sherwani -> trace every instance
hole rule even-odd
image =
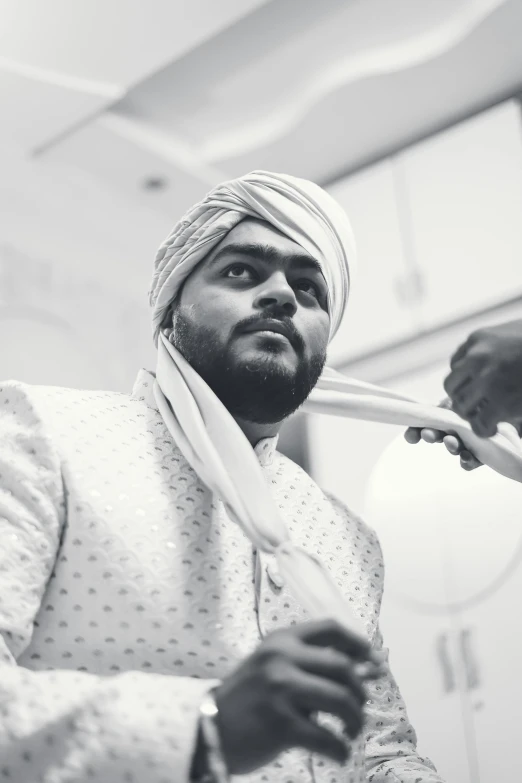
[[[308,618],[281,583],[273,557],[254,551],[251,543],[187,463],[165,426],[154,401],[152,375],[141,370],[132,395],[34,386],[11,381],[0,385],[0,780],[36,782],[179,783],[188,781],[201,699],[207,690],[229,674],[273,630]],[[341,503],[324,493],[301,468],[276,451],[275,438],[260,440],[255,449],[268,483],[296,542],[320,557],[334,576],[377,649],[383,644],[377,623],[383,588],[383,561],[376,535]],[[365,731],[352,743],[350,761],[343,766],[297,749],[283,754],[275,762],[248,776],[250,782],[350,783],[396,781],[407,783],[441,783],[430,762],[417,754],[415,735],[393,676],[388,672],[382,680],[369,686]]]

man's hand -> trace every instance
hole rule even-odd
[[[508,422],[518,427],[522,416],[522,320],[516,320],[495,326],[486,328],[474,332],[458,349],[451,359],[451,371],[444,383],[445,390],[452,402],[453,409],[464,419],[469,422],[474,432],[481,437],[490,437],[496,433],[498,422]]]
[[[460,457],[460,463],[462,468],[469,471],[474,469],[482,464],[464,445],[458,436],[448,434],[442,431],[429,428],[420,429],[411,427],[407,429],[404,436],[408,443],[415,444],[423,440],[427,443],[443,443],[450,454]],[[452,409],[452,404],[450,398],[446,398],[440,403],[439,407],[448,408]]]
[[[314,720],[314,713],[323,712],[338,716],[343,721],[348,737],[355,738],[363,727],[363,706],[367,698],[361,674],[357,672],[356,663],[371,661],[370,644],[351,634],[332,620],[300,624],[271,634],[260,645],[215,692],[218,715],[217,720],[224,755],[230,774],[245,774],[267,764],[285,750],[296,747],[327,756],[343,763],[349,756],[347,744]],[[369,663],[364,679],[374,679],[382,674],[381,670]]]

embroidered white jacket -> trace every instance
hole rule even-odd
[[[186,783],[193,752],[199,702],[204,692],[227,674],[272,630],[307,617],[278,581],[272,558],[252,552],[252,546],[185,461],[165,427],[154,403],[151,374],[141,371],[132,396],[109,392],[82,391],[5,382],[0,388],[0,778],[21,782]],[[276,451],[276,439],[265,439],[254,449],[296,541],[323,558],[379,648],[383,644],[377,624],[383,588],[383,565],[377,537],[338,501],[325,495],[304,471]],[[351,758],[344,767],[297,750],[282,755],[276,762],[247,777],[250,782],[342,783],[397,781],[404,783],[441,783],[430,762],[417,754],[415,736],[392,674],[371,687],[365,733],[353,744]]]

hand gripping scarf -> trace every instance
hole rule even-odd
[[[341,207],[323,190],[313,183],[285,175],[256,171],[246,176],[217,186],[178,223],[158,251],[150,294],[158,359],[154,392],[159,409],[166,425],[188,462],[207,486],[220,497],[232,519],[241,527],[257,549],[275,555],[282,578],[312,618],[333,618],[359,636],[366,636],[361,618],[356,616],[329,573],[316,558],[292,544],[286,524],[267,486],[261,467],[249,442],[229,412],[203,380],[160,331],[166,313],[184,281],[200,261],[244,218],[250,216],[267,222],[298,243],[320,263],[328,287],[331,339],[339,326],[353,282],[355,266],[355,245],[349,221]],[[361,419],[404,426],[429,427],[456,434],[481,461],[513,480],[522,481],[522,450],[519,442],[504,430],[486,441],[475,436],[469,425],[452,411],[425,404],[374,385],[352,380],[326,367],[320,379],[303,407],[306,411]]]

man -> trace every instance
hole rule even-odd
[[[3,636],[1,777],[18,781],[224,781],[229,774],[250,773],[250,781],[375,781],[441,783],[430,762],[419,756],[401,696],[382,656],[378,617],[383,587],[383,565],[377,537],[341,503],[323,493],[300,468],[275,450],[280,423],[303,403],[323,370],[328,342],[340,322],[351,282],[353,251],[350,229],[341,209],[319,187],[293,177],[256,172],[216,188],[179,223],[158,252],[151,294],[158,359],[157,375],[141,371],[132,395],[35,387],[7,381],[0,392],[0,514],[5,555],[0,572],[0,613]],[[327,618],[336,613],[337,589],[345,611],[348,626]],[[312,620],[296,599],[296,589],[303,597],[323,620]]]
[[[474,432],[481,437],[490,437],[496,433],[499,424],[503,423],[505,433],[509,431],[505,423],[514,428],[513,434],[522,437],[522,318],[475,331],[459,347],[450,360],[451,371],[443,383],[448,397],[441,403],[445,407],[450,407],[471,425]],[[480,461],[464,447],[460,439],[453,435],[430,429],[409,428],[404,435],[409,443],[418,443],[421,438],[429,443],[443,442],[450,453],[460,457],[461,466],[467,470],[472,470],[481,465]]]

